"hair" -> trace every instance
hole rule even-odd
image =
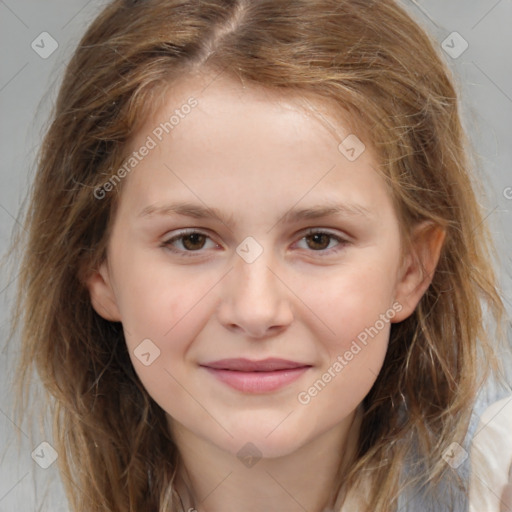
[[[108,4],[89,27],[68,64],[41,149],[19,244],[23,254],[12,331],[19,329],[22,346],[18,374],[18,395],[24,399],[35,367],[46,391],[61,475],[74,512],[180,511],[180,499],[175,485],[181,458],[168,430],[164,412],[148,395],[131,365],[120,322],[108,322],[93,310],[85,279],[103,260],[122,185],[99,201],[93,193],[122,166],[129,141],[156,102],[159,94],[194,70],[209,70],[279,93],[315,97],[350,115],[360,139],[378,155],[379,170],[387,181],[401,226],[404,247],[409,245],[413,228],[425,220],[447,233],[437,268],[413,315],[391,328],[389,347],[381,373],[363,403],[363,415],[355,459],[332,494],[343,497],[367,478],[371,483],[367,491],[368,511],[390,511],[406,485],[427,484],[432,488],[451,473],[441,454],[454,440],[463,444],[477,392],[489,370],[498,368],[493,336],[485,323],[500,326],[504,313],[492,264],[493,247],[477,198],[468,141],[463,129],[453,79],[429,36],[393,0],[140,0],[116,0]],[[420,469],[404,477],[403,468],[413,445]]]

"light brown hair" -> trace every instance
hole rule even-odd
[[[333,101],[357,123],[359,137],[378,154],[380,168],[389,183],[406,246],[414,225],[427,220],[446,231],[446,238],[432,283],[412,316],[391,328],[389,349],[382,370],[365,403],[356,461],[333,494],[342,495],[365,477],[371,479],[368,511],[392,510],[402,487],[401,472],[414,445],[422,471],[407,483],[437,481],[450,471],[441,454],[453,440],[463,443],[475,395],[487,368],[495,367],[492,333],[484,323],[484,306],[499,327],[503,310],[491,264],[491,242],[473,189],[467,143],[461,124],[457,96],[448,70],[425,32],[393,0],[341,0],[115,0],[105,8],[88,29],[68,65],[41,152],[25,222],[26,237],[20,241],[23,255],[13,331],[21,326],[22,354],[19,373],[20,391],[24,392],[34,365],[50,397],[60,467],[73,510],[86,512],[179,511],[181,506],[173,483],[179,464],[179,454],[168,432],[165,414],[144,389],[132,368],[120,324],[103,320],[92,308],[84,278],[106,257],[106,244],[122,184],[99,201],[93,193],[121,167],[129,140],[155,104],[157,95],[193,69],[204,68],[278,91],[308,95]]]

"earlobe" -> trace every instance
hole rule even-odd
[[[86,280],[86,285],[89,291],[92,306],[97,313],[106,320],[113,321],[121,321],[121,316],[118,308],[116,298],[112,286],[107,263],[105,260],[97,269],[90,273]]]
[[[446,233],[442,228],[429,222],[425,222],[417,226],[413,233],[411,241],[411,249],[407,255],[398,277],[395,299],[402,307],[401,311],[392,319],[394,323],[402,321],[411,315],[432,281],[440,256]]]

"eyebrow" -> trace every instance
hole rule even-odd
[[[303,220],[312,220],[335,215],[339,215],[368,218],[374,215],[362,205],[348,203],[346,204],[329,204],[306,208],[292,208],[283,214],[276,223],[289,224]],[[171,215],[175,214],[198,219],[211,219],[216,220],[228,226],[234,225],[234,215],[226,215],[217,208],[205,206],[184,202],[161,205],[153,204],[145,207],[138,215],[138,217],[145,217],[157,215]]]

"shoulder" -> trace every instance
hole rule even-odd
[[[470,485],[470,512],[512,512],[512,394],[488,406],[480,417],[479,423],[472,440],[470,451],[471,468]]]

